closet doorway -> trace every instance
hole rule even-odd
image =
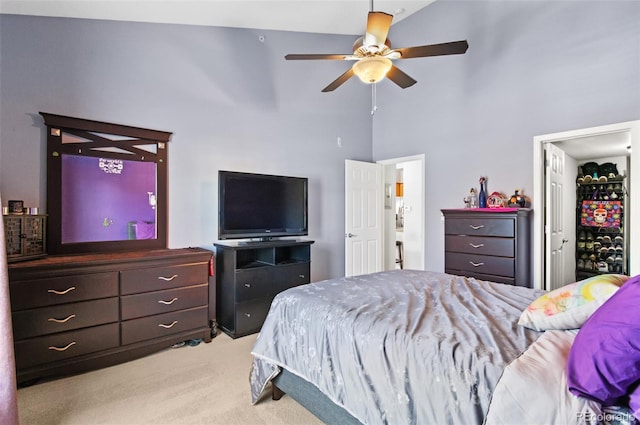
[[[631,220],[633,212],[640,211],[640,199],[631,195],[633,187],[640,187],[640,157],[637,153],[640,149],[640,121],[629,122],[538,136],[534,137],[534,195],[535,205],[533,242],[534,246],[534,288],[551,290],[576,280],[576,243],[578,237],[576,233],[577,219],[576,211],[578,166],[588,162],[604,163],[612,162],[618,165],[620,172],[624,173],[627,195],[625,207],[628,259],[627,274],[633,275],[640,273],[640,260],[632,255],[640,250],[640,235],[637,235],[640,222]]]

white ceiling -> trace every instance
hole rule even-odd
[[[631,144],[631,137],[629,132],[615,132],[598,135],[582,137],[567,140],[553,143],[579,162],[586,160],[593,160],[601,158],[616,157],[620,156],[625,157],[629,155],[629,148]]]
[[[287,1],[271,0],[181,0],[4,0],[0,0],[0,13],[27,15],[164,23],[246,28],[352,35],[363,35],[366,25],[366,16],[371,7],[371,0],[291,0]],[[393,14],[395,24],[436,0],[407,1],[403,0],[374,1],[374,10]]]

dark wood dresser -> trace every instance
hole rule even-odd
[[[187,248],[100,254],[50,256],[42,259],[9,264],[9,280],[18,382],[22,383],[46,376],[71,374],[131,360],[171,346],[178,342],[193,339],[211,340],[211,321],[209,309],[209,263],[212,259],[212,252],[204,249]]]
[[[471,209],[453,209],[441,210],[444,216],[445,258],[445,273],[474,277],[479,279],[532,288],[531,267],[531,209],[502,208],[498,209],[473,208]]]
[[[310,247],[313,242],[308,240],[298,241],[285,241],[261,242],[254,243],[224,242],[215,243],[216,253],[217,321],[223,331],[234,338],[258,332],[263,324],[275,295],[289,288],[310,282]]]

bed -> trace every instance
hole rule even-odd
[[[524,423],[521,419],[560,422],[577,418],[576,423],[597,423],[603,412],[601,405],[591,400],[566,395],[566,380],[562,383],[565,361],[576,334],[575,330],[538,331],[518,324],[521,315],[533,301],[545,294],[541,291],[440,273],[410,270],[396,270],[366,275],[328,280],[292,288],[276,296],[252,352],[254,358],[250,378],[253,403],[258,402],[270,385],[276,398],[284,391],[326,423],[355,424],[435,424],[454,423],[475,424]],[[559,405],[543,415],[526,416],[531,409],[522,409],[531,399],[532,390],[542,394],[536,404],[551,402]],[[549,376],[558,375],[561,382],[550,382]],[[491,400],[494,393],[501,393],[500,400]]]

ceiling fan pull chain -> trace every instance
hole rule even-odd
[[[373,84],[371,85],[372,89],[372,102],[371,115],[373,116],[375,113],[377,109],[377,102],[376,98],[377,98],[376,94],[377,94],[376,88],[376,84]]]

